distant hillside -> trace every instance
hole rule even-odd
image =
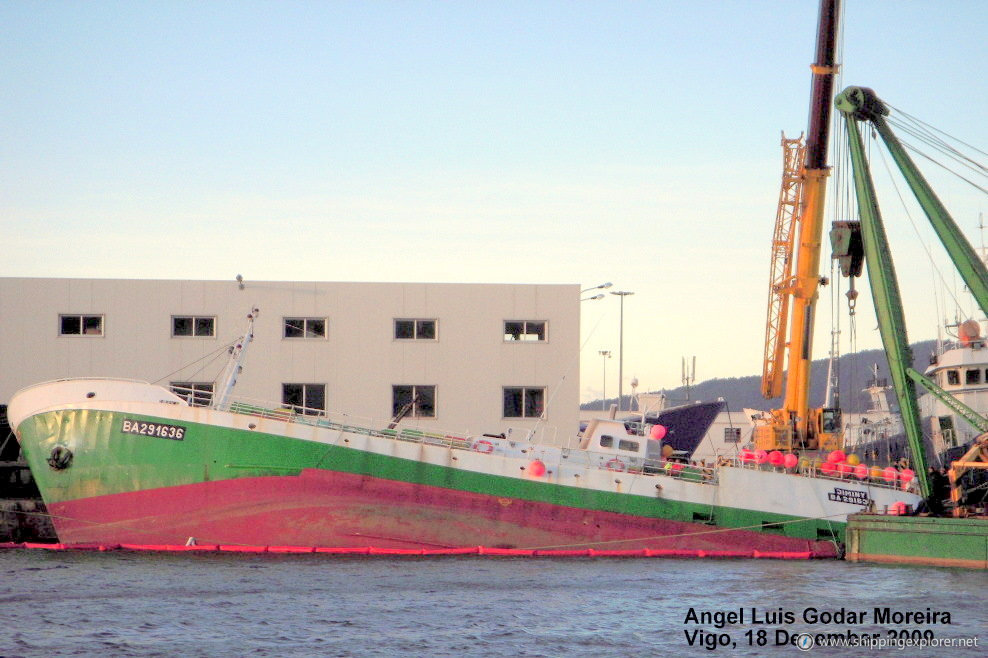
[[[682,387],[665,391],[672,403],[693,400],[711,400],[722,396],[727,402],[729,410],[739,411],[743,408],[766,409],[778,408],[781,398],[767,400],[760,395],[761,374],[743,377],[710,379],[690,387],[689,393]],[[870,405],[869,396],[861,391],[871,378],[873,365],[877,363],[879,378],[888,379],[888,365],[883,350],[865,350],[840,357],[836,365],[840,380],[840,406],[847,412],[865,411]],[[825,399],[828,359],[814,360],[812,368],[810,399],[811,406],[820,406]],[[913,367],[922,373],[929,366],[929,358],[935,347],[935,339],[912,344]],[[581,409],[601,409],[602,403],[600,399],[581,404]],[[617,397],[604,400],[604,407],[617,402]],[[628,409],[631,395],[625,395],[623,408]]]

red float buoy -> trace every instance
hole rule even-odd
[[[662,425],[653,425],[650,432],[650,437],[655,440],[662,440],[666,436],[667,432],[667,428]]]
[[[760,450],[755,451],[754,456],[754,460],[757,464],[761,464],[765,463],[768,459],[768,453],[764,450],[758,449]]]
[[[783,461],[784,468],[790,469],[795,468],[798,463],[798,457],[794,454],[785,454]]]
[[[771,465],[776,466],[781,466],[783,462],[784,458],[783,454],[777,450],[772,450],[768,455],[768,461]]]
[[[846,457],[845,453],[841,450],[833,450],[828,456],[828,462],[833,463],[839,463],[845,461]]]
[[[528,470],[529,474],[535,477],[540,477],[544,475],[546,471],[546,467],[544,463],[540,460],[535,460],[529,463]]]

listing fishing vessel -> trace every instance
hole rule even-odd
[[[110,379],[66,379],[25,388],[14,396],[7,411],[62,543],[182,545],[190,540],[216,544],[405,548],[485,546],[508,548],[740,550],[803,552],[815,557],[838,556],[847,514],[863,509],[917,504],[921,498],[910,489],[909,472],[857,479],[852,472],[823,470],[755,453],[706,468],[663,459],[660,439],[629,433],[623,421],[606,416],[592,420],[576,448],[540,445],[521,435],[468,437],[408,430],[399,426],[356,427],[341,418],[235,400],[225,391],[211,407],[200,407],[162,387],[142,382]]]

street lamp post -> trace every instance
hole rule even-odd
[[[621,301],[620,308],[619,343],[619,386],[618,409],[619,411],[623,410],[623,306],[625,297],[634,294],[634,292],[626,291],[615,291],[610,294],[619,296]]]
[[[606,360],[611,358],[611,351],[607,350],[601,350],[597,352],[604,358],[603,365],[603,379],[602,402],[602,411],[606,410]]]
[[[592,290],[605,289],[612,287],[613,284],[611,282],[607,282],[602,284],[595,286],[590,287],[586,289],[581,290],[581,294]]]

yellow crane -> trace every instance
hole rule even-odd
[[[802,194],[802,165],[805,152],[805,145],[802,133],[798,138],[787,139],[783,133],[781,143],[783,154],[783,175],[775,226],[773,233],[767,320],[762,383],[762,395],[768,399],[779,397],[782,392],[790,299],[794,290],[793,269],[793,243]]]
[[[754,428],[755,449],[791,451],[798,449],[835,449],[841,445],[841,419],[839,409],[809,408],[809,390],[815,306],[821,281],[819,267],[827,181],[829,170],[827,163],[829,131],[836,66],[835,60],[839,5],[838,0],[822,0],[820,4],[815,60],[812,66],[812,88],[808,131],[797,182],[793,184],[794,168],[789,160],[790,153],[798,151],[796,146],[788,147],[783,139],[786,164],[773,244],[773,252],[762,393],[767,398],[777,397],[781,391],[783,353],[789,356],[782,407],[770,412],[770,417]],[[788,342],[784,343],[788,306],[792,306]],[[787,221],[789,235],[780,235],[780,221],[785,234]],[[792,206],[794,195],[799,209]]]

